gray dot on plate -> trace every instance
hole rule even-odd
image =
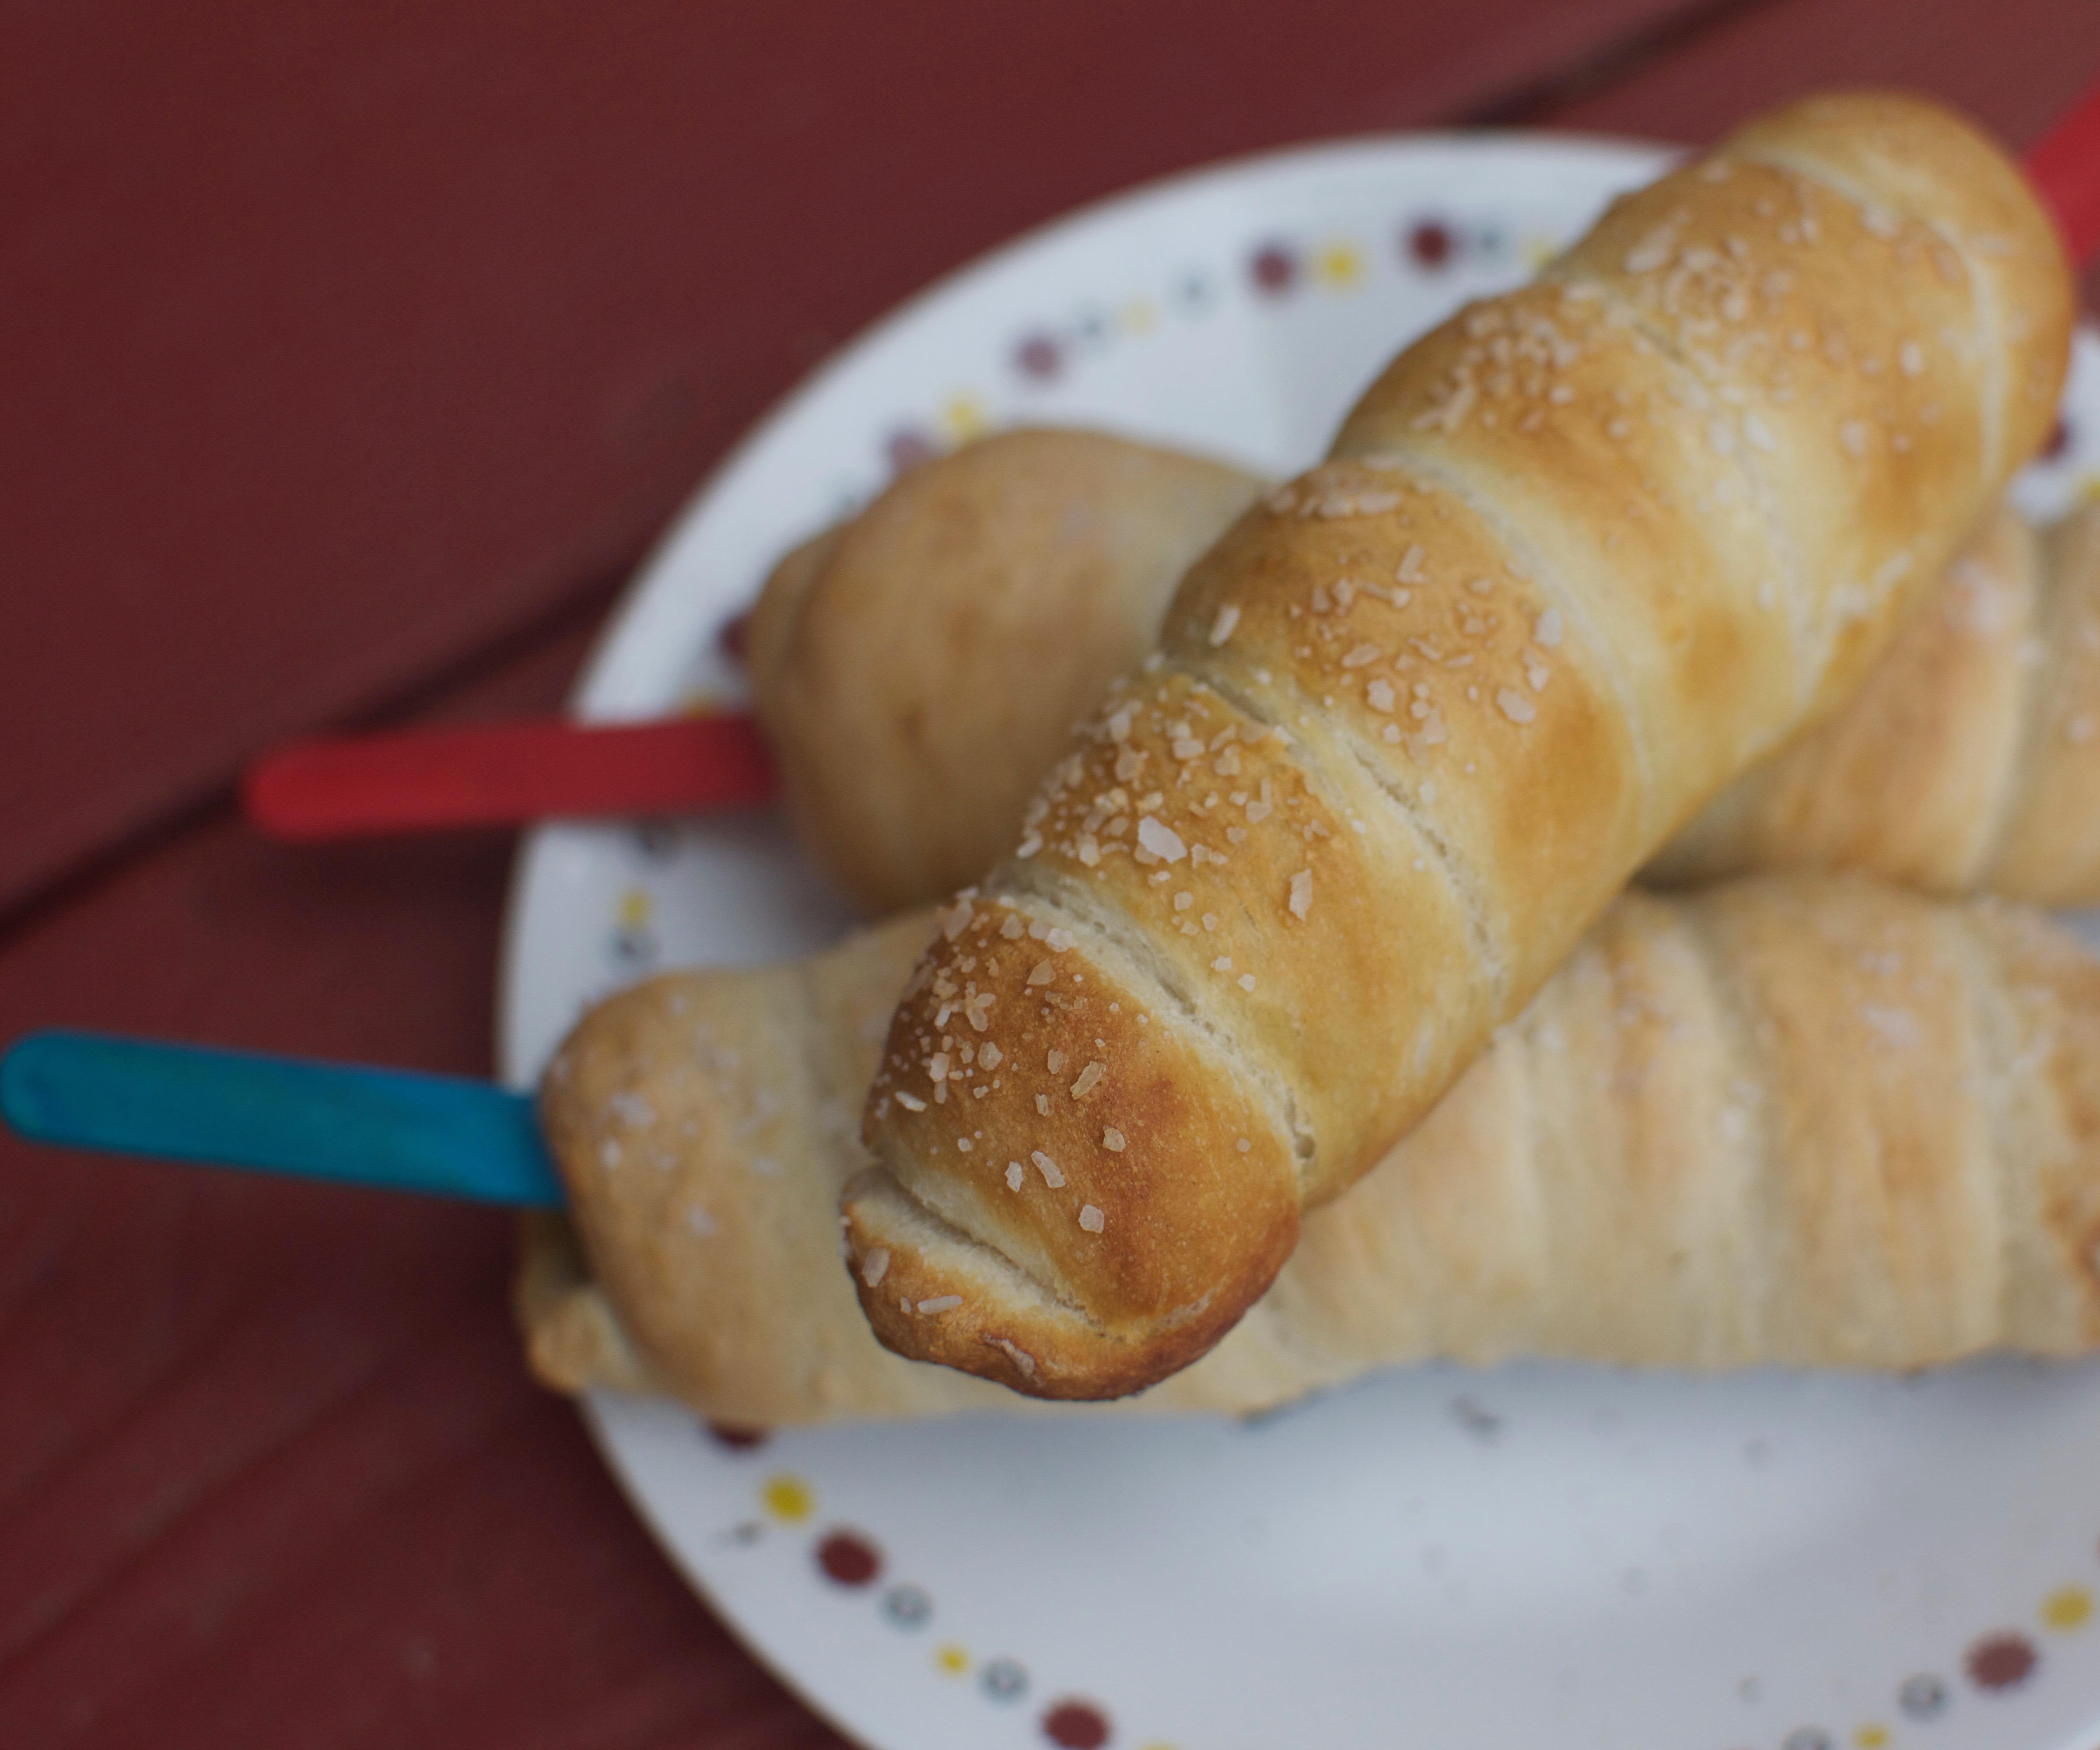
[[[1503,1418],[1469,1395],[1453,1400],[1449,1412],[1466,1434],[1485,1444],[1492,1444],[1499,1435],[1503,1427]]]
[[[1027,1690],[1029,1679],[1026,1670],[1017,1660],[1001,1656],[990,1660],[983,1668],[979,1679],[981,1686],[989,1696],[996,1700],[1008,1701],[1018,1699]]]
[[[1907,1717],[1921,1721],[1935,1718],[1945,1711],[1950,1695],[1945,1682],[1930,1673],[1917,1673],[1906,1679],[1899,1686],[1897,1697],[1899,1709]]]
[[[932,1600],[924,1590],[915,1585],[902,1585],[892,1588],[883,1596],[882,1607],[885,1616],[894,1624],[901,1628],[918,1628],[929,1620],[933,1612]]]

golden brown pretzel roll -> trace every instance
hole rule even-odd
[[[856,518],[794,551],[777,568],[752,616],[748,647],[758,712],[778,760],[791,813],[805,846],[854,901],[878,914],[953,890],[1002,849],[1032,789],[1110,676],[1134,663],[1152,644],[1165,601],[1189,563],[1260,489],[1253,478],[1212,461],[1092,433],[1023,429],[991,437],[906,474]]]
[[[1400,356],[1344,424],[1334,459],[1252,510],[1183,580],[1145,672],[1112,694],[1051,773],[1012,857],[952,909],[897,1012],[867,1112],[866,1137],[881,1164],[845,1197],[852,1255],[887,1253],[895,1280],[862,1302],[885,1342],[1044,1396],[1109,1397],[1158,1379],[1206,1351],[1260,1295],[1295,1245],[1299,1210],[1340,1192],[1405,1132],[1562,959],[1626,879],[1721,787],[1840,696],[2038,435],[2068,346],[2070,280],[2053,227],[2008,161],[1965,126],[1928,104],[1868,96],[1786,111],[1617,206],[1541,286],[1472,307]]]
[[[1999,1346],[2058,1354],[2100,1346],[2100,967],[2058,931],[2017,907],[1938,905],[1857,880],[1772,876],[1683,899],[1623,898],[1527,1008],[1365,1181],[1306,1217],[1299,1248],[1264,1299],[1211,1354],[1133,1401],[1148,1408],[1263,1409],[1374,1367],[1440,1355],[1485,1360],[1523,1354],[1703,1369],[1771,1363],[1913,1369]],[[757,972],[675,974],[618,997],[587,1016],[555,1060],[542,1105],[590,1261],[554,1217],[537,1223],[518,1289],[534,1368],[550,1384],[669,1389],[713,1418],[763,1425],[1015,1407],[1029,1402],[982,1379],[903,1360],[876,1342],[837,1261],[837,1193],[865,1159],[846,1118],[880,1052],[880,1025],[933,923],[923,912],[865,933],[814,960]],[[889,1287],[889,1260],[864,1254],[862,1286]]]

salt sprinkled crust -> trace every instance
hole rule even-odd
[[[2068,342],[2068,275],[2051,224],[2030,196],[1984,203],[2010,227],[1974,233],[1968,183],[2018,186],[1993,147],[1932,105],[1869,96],[1849,102],[1866,148],[1848,146],[1843,99],[1785,112],[1617,207],[1541,287],[1471,309],[1398,359],[1345,424],[1334,461],[1251,510],[1170,608],[1157,667],[1099,711],[1052,778],[1012,857],[953,910],[894,1017],[863,1132],[882,1166],[846,1195],[851,1250],[885,1249],[907,1289],[862,1288],[862,1308],[885,1342],[1043,1395],[1115,1395],[1185,1364],[1253,1304],[1292,1246],[1299,1205],[1336,1194],[1390,1147],[1546,975],[1638,864],[1748,762],[1825,708],[1883,643],[2016,462],[2039,359],[2060,373]],[[1004,1171],[1070,1130],[1065,1202],[1017,1203]],[[1324,640],[1290,621],[1348,585],[1347,628]],[[949,1078],[973,1038],[996,1043],[1004,1064],[984,1085]],[[1273,815],[1254,822],[1215,764],[1233,748]],[[1377,682],[1436,712],[1388,739]],[[1232,940],[1191,947],[1178,891]],[[1455,650],[1409,626],[1432,601]],[[1082,1100],[1063,1077],[1096,1060],[1105,1079]],[[1309,915],[1289,905],[1299,873],[1312,876]],[[1112,1157],[1096,1140],[1107,1125],[1132,1139]],[[1536,815],[1549,856],[1513,823]],[[1224,606],[1240,610],[1229,637],[1211,639]]]
[[[2083,506],[2043,543],[2009,507],[2001,505],[1974,534],[1843,707],[1768,757],[1716,796],[1643,871],[1643,879],[1671,885],[1770,867],[1856,868],[1933,893],[1991,891],[2060,906],[2100,901],[2100,506]],[[1321,518],[1343,584],[1318,586],[1279,611],[1300,642],[1335,647],[1336,690],[1321,696],[1350,702],[1350,735],[1429,750],[1487,712],[1524,726],[1546,718],[1551,737],[1595,734],[1595,719],[1573,727],[1538,697],[1552,685],[1567,639],[1564,616],[1514,592],[1500,602],[1435,590],[1423,544],[1409,540],[1392,566],[1386,528]],[[1471,861],[1523,883],[1574,855],[1529,803],[1475,785],[1462,798]],[[1022,799],[987,800],[968,785],[886,796],[901,841],[959,837],[959,820],[982,806],[1007,809],[1006,844],[1017,835]],[[987,554],[981,545],[942,549],[925,536],[889,538],[880,551],[918,564],[911,584],[922,601],[975,594]],[[774,651],[771,626],[824,542],[783,560],[753,617],[750,667],[762,706],[796,661]],[[856,724],[832,715],[809,723],[801,752],[830,769],[811,792],[854,791],[867,762]],[[893,662],[887,672],[941,721],[932,738],[966,744],[982,738],[976,694],[929,686],[924,667]],[[1080,618],[1133,611],[1127,597],[1155,595],[1157,582],[1124,568],[1143,555],[1120,546],[1099,551],[1108,587],[1070,593],[1065,606]],[[1040,465],[1036,445],[995,439],[972,449],[971,489],[995,505]],[[1022,675],[1001,696],[1039,737],[1060,734],[1070,701],[1038,696]],[[1215,505],[1185,494],[1176,509],[1191,550],[1224,531]],[[1015,540],[1000,560],[1039,590],[1057,591],[1065,580]],[[1195,910],[1193,888],[1171,890],[1179,932],[1216,931],[1222,915]],[[1067,508],[1082,502],[1090,481],[1117,478],[1106,456],[1069,471]],[[1228,600],[1219,604],[1207,637],[1214,648],[1234,641],[1246,615]],[[1292,875],[1289,910],[1306,922],[1312,900],[1310,869]],[[949,512],[944,495],[924,495],[894,514],[940,520]],[[902,587],[862,567],[833,574],[869,591]],[[1581,767],[1593,779],[1607,775],[1624,750],[1600,749]],[[1352,610],[1362,594],[1393,611],[1377,628]],[[1260,677],[1223,654],[1215,667],[1258,693]],[[1065,452],[1120,440],[1069,430],[1058,435]],[[1238,778],[1244,755],[1229,751],[1211,760],[1212,775]],[[1301,511],[1330,500],[1301,483],[1289,493]],[[1201,571],[1237,595],[1233,569],[1212,559]],[[1228,843],[1243,843],[1252,830],[1244,820],[1225,825]],[[1311,478],[1330,490],[1348,471],[1327,468]],[[1369,495],[1390,491],[1389,479],[1359,474]],[[1204,611],[1200,584],[1192,584],[1185,617]],[[1107,685],[1113,657],[1091,636]],[[1551,800],[1572,806],[1582,792],[1561,785]],[[1222,794],[1255,802],[1259,796],[1237,784]]]

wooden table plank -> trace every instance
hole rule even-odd
[[[840,1743],[748,1657],[669,1569],[618,1493],[568,1406],[527,1379],[506,1309],[509,1219],[480,1209],[39,1148],[0,1135],[0,1743],[220,1750],[227,1744],[476,1747],[716,1745],[819,1750]],[[86,1024],[483,1073],[507,841],[499,835],[298,853],[259,843],[223,815],[200,824],[18,928],[0,961],[0,1038],[51,1021]],[[444,702],[446,718],[553,708],[594,628],[587,614]]]
[[[0,511],[11,581],[0,605],[0,905],[217,786],[262,743],[359,712],[628,563],[710,463],[791,382],[841,339],[938,273],[1075,203],[1180,166],[1282,141],[1453,117],[1700,0],[1475,0],[1465,7],[1302,0],[1288,16],[1183,0],[1022,8],[726,0],[525,10],[492,0],[432,7],[359,0],[260,9],[219,2],[180,7],[14,7],[0,33],[10,99],[0,109],[0,353],[8,359],[9,419],[0,424]]]

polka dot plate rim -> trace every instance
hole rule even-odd
[[[754,1651],[841,1730],[876,1750],[1044,1744],[1136,1750],[1511,1743],[1794,1750],[1919,1744],[1960,1750],[2097,1750],[2100,1733],[2100,1369],[1996,1360],[1913,1381],[1765,1373],[1704,1382],[1573,1368],[1410,1369],[1249,1425],[1079,1415],[721,1436],[674,1405],[596,1394],[584,1411],[610,1466],[674,1563]],[[1617,142],[1485,134],[1412,136],[1304,147],[1188,174],[1060,219],[944,279],[842,350],[752,432],[679,518],[610,625],[576,698],[585,717],[644,716],[739,693],[719,635],[781,551],[876,491],[895,466],[1017,420],[1101,425],[1281,472],[1311,461],[1349,399],[1396,346],[1464,298],[1508,285],[1665,160],[1665,148]],[[765,961],[836,937],[848,920],[770,817],[700,822],[545,827],[527,841],[514,881],[497,1009],[504,1073],[524,1086],[582,1005],[665,965]],[[2021,485],[2027,509],[2053,514],[2099,478],[2100,346],[2082,337],[2062,446]]]

